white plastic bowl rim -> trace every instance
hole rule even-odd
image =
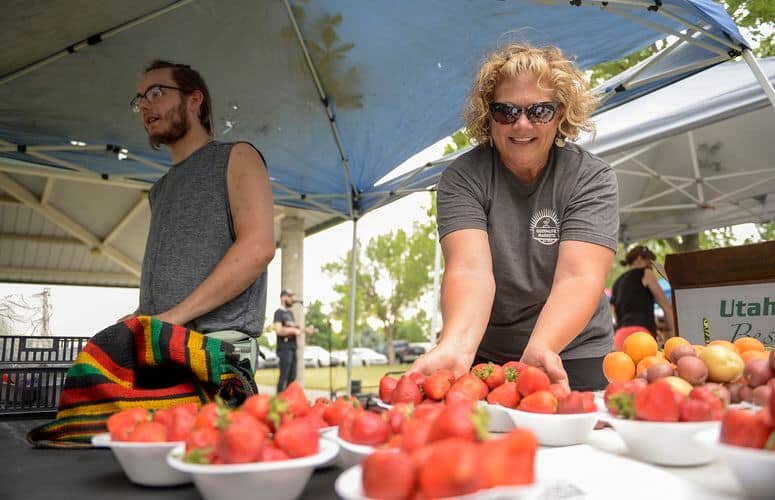
[[[180,445],[171,450],[167,456],[167,463],[175,469],[194,474],[236,474],[248,472],[266,472],[318,466],[334,458],[339,450],[339,445],[331,440],[320,438],[319,443],[319,453],[310,456],[278,461],[244,463],[236,464],[196,464],[184,462],[182,458],[184,446]]]
[[[112,440],[109,433],[101,433],[93,436],[91,440],[92,446],[97,447],[120,448],[151,449],[174,448],[185,443],[182,441],[146,442],[120,441],[116,441]]]
[[[338,434],[338,429],[326,435],[331,438],[343,449],[355,454],[365,456],[382,449],[389,450],[391,448],[380,448],[368,445],[364,445],[352,443],[341,438]]]

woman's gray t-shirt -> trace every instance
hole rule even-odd
[[[619,222],[617,180],[613,169],[602,160],[571,143],[562,148],[553,146],[546,166],[532,185],[523,184],[502,164],[496,152],[485,146],[477,147],[454,161],[443,173],[438,184],[438,227],[440,239],[454,231],[465,229],[481,229],[488,233],[496,288],[493,306],[487,328],[478,351],[480,356],[500,363],[520,358],[550,292],[558,258],[560,241],[573,240],[594,243],[616,251]],[[611,349],[613,328],[607,300],[601,291],[594,291],[600,295],[597,309],[584,329],[561,353],[563,360],[605,356]]]
[[[173,167],[155,183],[150,192],[151,219],[142,268],[140,288],[140,314],[158,315],[178,304],[189,295],[207,278],[234,242],[235,237],[229,202],[227,180],[228,164],[233,143],[215,142],[207,144]],[[225,304],[189,322],[185,326],[201,333],[225,330],[234,330],[258,337],[262,331],[266,306],[267,278],[265,271],[247,289]]]

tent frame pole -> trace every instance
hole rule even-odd
[[[357,225],[358,219],[353,219],[352,236],[351,261],[350,266],[350,298],[349,319],[348,338],[347,361],[347,394],[352,394],[352,357],[355,326],[356,298],[356,275],[358,253],[357,248]]]
[[[772,106],[775,107],[775,89],[764,73],[757,59],[749,49],[744,49],[742,52],[742,56],[767,96]]]

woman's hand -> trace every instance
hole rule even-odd
[[[468,372],[475,357],[475,352],[464,352],[459,348],[448,342],[444,343],[442,342],[431,350],[417,359],[410,368],[409,372],[417,372],[428,375],[439,369],[445,368],[450,370],[458,377]]]
[[[563,367],[562,361],[559,355],[550,349],[545,347],[528,344],[523,353],[521,361],[529,365],[541,368],[547,373],[552,383],[558,383],[562,385],[570,391],[568,375]]]

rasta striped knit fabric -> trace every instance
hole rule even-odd
[[[68,371],[60,397],[56,419],[29,432],[27,438],[30,443],[39,447],[74,448],[90,447],[91,436],[106,431],[106,419],[114,413],[129,408],[161,409],[187,403],[205,404],[213,400],[217,392],[227,400],[257,393],[250,370],[239,366],[231,344],[210,338],[181,326],[169,324],[148,316],[138,316],[109,327],[95,335],[86,345]]]

